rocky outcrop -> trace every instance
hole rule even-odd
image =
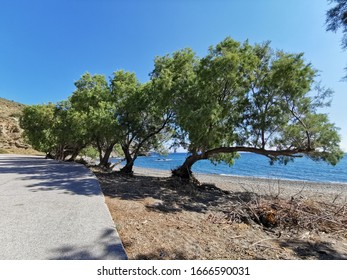
[[[20,128],[19,121],[20,116],[25,105],[12,101],[0,98],[0,152],[5,153],[5,152],[12,153],[32,153],[33,151],[29,145],[25,141],[22,135],[24,131]]]

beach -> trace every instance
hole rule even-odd
[[[269,179],[248,177],[195,174],[200,183],[198,186],[186,185],[170,178],[170,171],[135,167],[133,176],[124,176],[117,173],[95,172],[101,185],[108,206],[129,258],[134,259],[347,259],[347,210],[346,206],[347,184],[338,184]],[[249,214],[253,212],[260,218],[258,222]],[[268,225],[273,217],[277,223]]]
[[[215,184],[217,187],[230,192],[240,192],[244,191],[253,192],[263,195],[270,194],[279,194],[285,198],[289,198],[293,196],[299,195],[307,197],[313,197],[316,199],[330,202],[334,200],[342,203],[347,201],[347,183],[330,183],[303,181],[279,179],[238,176],[229,176],[209,174],[202,174],[198,173],[194,174],[200,183]],[[134,175],[141,175],[157,177],[170,177],[172,172],[163,170],[137,167],[134,167]]]

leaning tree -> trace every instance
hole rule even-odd
[[[192,167],[197,161],[207,159],[215,162],[223,161],[231,165],[238,156],[238,152],[248,152],[263,155],[269,158],[272,163],[278,161],[285,163],[297,157],[306,156],[314,160],[323,160],[331,164],[336,164],[341,158],[343,154],[339,147],[340,138],[334,125],[329,122],[327,115],[320,112],[320,108],[329,105],[325,100],[332,92],[323,88],[316,83],[317,71],[303,59],[303,54],[293,54],[272,50],[268,43],[253,46],[246,42],[242,44],[227,37],[225,40],[210,49],[208,55],[196,62],[196,60],[175,60],[175,55],[171,56],[169,67],[158,67],[157,76],[164,76],[175,77],[175,73],[167,74],[175,70],[174,63],[181,66],[186,63],[185,69],[194,69],[194,74],[190,73],[185,79],[180,78],[185,87],[179,86],[173,78],[171,82],[172,88],[168,87],[174,99],[172,103],[176,123],[180,128],[181,139],[187,144],[189,153],[184,163],[172,172],[174,176],[188,179],[192,178]]]

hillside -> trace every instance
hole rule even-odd
[[[7,100],[3,98],[0,98],[0,153],[33,154],[38,153],[32,149],[24,140],[22,136],[22,130],[19,125],[19,119],[23,109],[25,105],[12,101]]]

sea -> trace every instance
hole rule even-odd
[[[269,161],[266,157],[251,153],[240,153],[240,158],[236,160],[233,166],[222,163],[215,165],[208,160],[201,160],[194,164],[192,169],[194,173],[215,174],[225,176],[243,176],[264,178],[273,179],[280,179],[297,180],[319,182],[342,183],[347,184],[347,153],[343,158],[336,166],[332,166],[324,162],[316,162],[304,157],[295,159],[294,162],[289,162],[286,166],[276,163],[270,166]],[[164,156],[159,154],[154,153],[149,156],[139,156],[135,162],[135,166],[139,167],[166,170],[171,170],[181,165],[187,156],[187,153],[170,153]],[[116,159],[111,160],[116,162]]]

